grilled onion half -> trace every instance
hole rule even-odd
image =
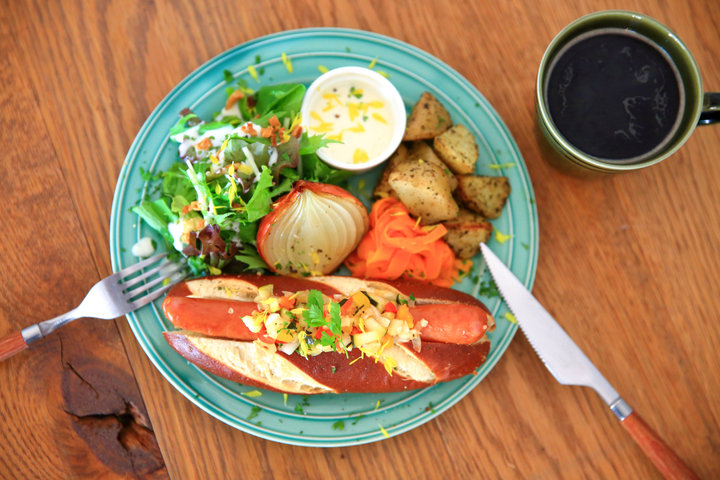
[[[333,185],[298,180],[294,185],[292,191],[279,199],[270,213],[264,217],[258,230],[257,239],[258,252],[272,270],[278,274],[301,276],[329,274],[334,271],[357,246],[369,227],[369,220],[366,208],[360,201],[344,189]]]

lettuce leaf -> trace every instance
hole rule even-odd
[[[270,188],[272,187],[273,181],[272,174],[269,168],[263,166],[260,178],[254,187],[254,191],[250,199],[246,205],[246,218],[248,222],[255,222],[270,212],[271,200]]]
[[[300,84],[280,84],[261,87],[255,95],[257,102],[255,107],[257,112],[261,117],[270,112],[285,112],[285,116],[294,117],[300,110],[306,89],[304,85]]]
[[[235,259],[247,265],[246,270],[268,270],[268,266],[255,249],[246,245],[241,249],[239,251],[238,255],[235,256]]]
[[[171,128],[168,135],[172,137],[173,136],[183,132],[202,122],[202,121],[196,114],[192,113],[188,113],[179,119],[177,123]]]
[[[156,200],[143,202],[139,205],[131,208],[131,211],[135,213],[142,219],[152,228],[162,235],[169,244],[173,244],[174,240],[168,229],[168,224],[176,222],[179,218],[170,208],[165,200],[161,198]]]

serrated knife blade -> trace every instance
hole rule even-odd
[[[501,295],[531,345],[550,372],[561,384],[585,386],[593,388],[615,414],[627,431],[666,478],[679,479],[698,479],[697,475],[683,462],[621,397],[584,353],[557,322],[511,271],[485,244],[481,243],[481,250],[491,275],[496,284]]]
[[[534,349],[553,376],[562,384],[586,386],[594,389],[622,421],[632,410],[565,331],[491,250],[483,244],[483,254],[491,274],[504,300]]]

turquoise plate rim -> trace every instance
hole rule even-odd
[[[179,95],[212,77],[217,79],[210,91],[193,97],[191,108],[198,107],[224,86],[221,67],[234,59],[254,58],[256,49],[276,48],[275,57],[257,62],[257,69],[289,75],[279,56],[286,51],[294,66],[294,74],[301,70],[308,76],[308,61],[315,61],[321,53],[323,62],[343,61],[349,64],[375,63],[375,68],[391,72],[390,81],[424,84],[448,107],[456,122],[459,115],[478,138],[481,150],[490,156],[495,169],[479,173],[508,175],[513,189],[503,216],[493,222],[497,228],[502,227],[510,238],[502,244],[491,240],[490,245],[529,289],[536,275],[538,248],[538,219],[533,190],[528,172],[517,145],[500,117],[477,89],[447,64],[418,48],[396,39],[372,32],[341,28],[309,28],[275,33],[235,46],[204,63],[175,86],[154,109],[139,131],[128,152],[120,172],[112,204],[110,226],[110,246],[112,269],[117,271],[137,260],[129,254],[131,245],[127,224],[135,231],[131,237],[136,240],[149,233],[127,209],[149,191],[149,183],[139,178],[139,167],[149,148],[158,145],[147,139],[157,124],[170,116],[173,124],[178,111],[167,111],[168,107]],[[126,316],[136,339],[158,371],[179,391],[194,404],[217,419],[247,433],[266,439],[288,444],[316,447],[333,447],[364,444],[395,436],[417,427],[436,417],[461,400],[492,370],[506,350],[518,327],[504,319],[508,310],[499,299],[483,299],[499,322],[488,358],[475,375],[416,391],[385,395],[367,394],[320,395],[308,400],[299,396],[291,396],[294,409],[282,395],[264,391],[261,397],[253,398],[242,395],[252,389],[217,378],[191,365],[157,340],[157,332],[171,327],[161,312],[158,301]],[[365,42],[375,50],[388,50],[383,57],[351,50],[293,52],[293,42],[316,41],[322,37],[331,37],[348,42]],[[461,105],[461,97],[452,98],[443,91],[434,91],[428,80],[387,59],[390,54],[401,58],[403,62],[418,63],[431,68],[423,74],[440,76],[442,80],[452,81],[460,93],[475,103]],[[247,66],[254,62],[248,61],[241,70],[231,70],[235,76],[243,76],[251,82]],[[459,287],[477,296],[478,289],[466,279]],[[163,157],[164,140],[157,149],[151,167]],[[476,257],[476,264],[483,279],[489,278],[482,261]],[[362,193],[362,187],[356,179],[350,187],[359,197]],[[487,139],[488,131],[479,132],[478,122],[493,130],[493,138]],[[514,223],[520,214],[525,214],[527,225]],[[263,83],[279,83],[285,78],[267,79]],[[137,186],[137,195],[126,194]],[[319,405],[311,405],[320,397]],[[349,412],[341,403],[348,403]],[[313,76],[321,74],[315,69]]]

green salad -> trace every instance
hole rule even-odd
[[[274,199],[290,191],[293,182],[300,179],[324,183],[341,184],[351,173],[332,168],[318,158],[315,151],[331,142],[320,135],[308,135],[300,125],[300,110],[305,91],[305,85],[293,83],[263,86],[254,92],[242,79],[236,81],[229,72],[224,72],[228,81],[226,105],[211,120],[204,120],[186,108],[168,134],[170,139],[178,144],[178,160],[168,170],[152,176],[159,181],[159,198],[148,199],[131,209],[162,236],[169,250],[173,249],[185,256],[194,274],[217,274],[223,271],[263,270],[267,267],[256,250],[256,235],[259,222],[271,210]]]

